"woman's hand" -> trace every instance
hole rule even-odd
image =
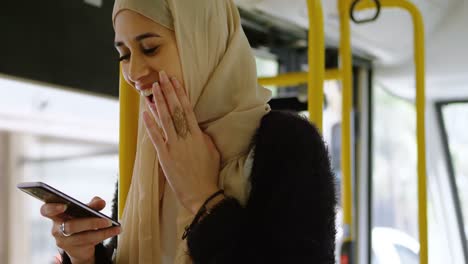
[[[183,206],[195,214],[208,196],[219,190],[218,185],[218,178],[220,167],[220,155],[210,137],[199,128],[195,115],[184,89],[179,82],[174,78],[169,79],[165,72],[161,70],[159,81],[153,84],[154,105],[147,97],[146,102],[151,110],[151,114],[147,112],[143,113],[144,122],[153,144],[157,152],[162,169],[168,182]],[[157,124],[161,126],[162,130],[159,129]]]
[[[56,241],[56,245],[60,248],[66,251],[73,264],[88,263],[94,263],[95,247],[97,244],[108,238],[118,235],[120,232],[120,227],[107,228],[111,226],[111,224],[108,220],[100,218],[77,218],[69,219],[64,213],[66,209],[65,204],[53,203],[47,203],[42,206],[40,211],[43,216],[53,220],[52,235]],[[105,201],[98,197],[94,197],[88,205],[92,208],[99,211],[105,207]],[[67,237],[63,235],[60,229],[60,225],[65,221],[65,234],[71,234],[71,236]]]

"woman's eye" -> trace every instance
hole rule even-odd
[[[155,53],[159,48],[159,46],[156,46],[156,47],[148,49],[143,49],[143,53],[149,55],[151,55]],[[130,58],[130,54],[125,54],[127,55],[123,55],[119,57],[119,61],[129,60],[128,59]]]
[[[119,61],[121,61],[129,59],[130,55],[131,54],[126,54],[128,55],[124,55],[119,57]]]
[[[145,54],[152,54],[156,51],[158,50],[159,46],[156,46],[156,47],[148,49],[145,49],[143,50]]]

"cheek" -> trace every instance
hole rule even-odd
[[[178,71],[177,70],[177,66],[179,63],[177,48],[174,43],[170,42],[172,41],[168,41],[164,43],[163,43],[158,53],[155,57],[151,59],[153,68],[164,70],[169,74],[174,75],[172,76],[177,76]]]
[[[183,86],[184,82],[182,74],[180,62],[177,52],[174,52],[174,50],[165,50],[168,51],[164,53],[160,53],[155,59],[150,59],[150,63],[152,70],[158,72],[162,70],[166,71],[168,75],[172,77],[176,77],[179,82],[180,82]]]
[[[182,86],[186,86],[185,85],[182,72],[182,66],[181,64],[179,55],[176,48],[175,48],[171,57],[172,57],[172,61],[171,65],[174,75],[182,85]]]
[[[124,78],[124,79],[128,85],[132,87],[136,92],[137,90],[134,86],[134,85],[130,80],[128,76],[127,69],[126,65],[125,67],[124,65],[122,68],[122,74]]]

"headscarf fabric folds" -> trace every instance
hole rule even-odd
[[[134,11],[174,31],[177,43],[186,91],[194,110],[198,123],[202,130],[212,138],[221,155],[221,167],[218,184],[227,195],[235,197],[245,206],[249,190],[248,175],[243,171],[252,138],[263,116],[271,110],[267,103],[271,97],[270,91],[258,85],[254,56],[241,26],[238,10],[232,0],[115,0],[113,13],[113,22],[120,11],[127,9]],[[184,229],[193,219],[193,215],[182,206],[165,179],[159,164],[157,154],[146,132],[142,118],[139,117],[137,147],[131,183],[121,221],[123,230],[119,238],[116,259],[117,264],[136,263],[155,263],[159,264],[180,263],[192,263],[188,253],[186,241],[181,239]],[[146,107],[144,98],[140,98],[140,116]]]

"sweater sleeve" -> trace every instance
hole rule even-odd
[[[255,147],[253,168],[250,179],[252,188],[245,208],[234,198],[227,199],[215,206],[210,214],[203,218],[189,234],[187,238],[188,249],[194,263],[321,263],[335,263],[335,209],[336,205],[335,180],[331,170],[327,150],[320,134],[307,120],[295,114],[276,111],[264,117],[254,139]]]

